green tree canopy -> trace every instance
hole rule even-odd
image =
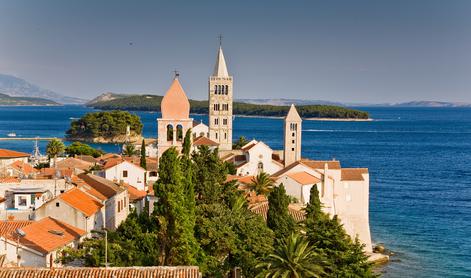
[[[89,155],[94,157],[98,157],[105,153],[101,150],[98,150],[94,148],[87,144],[79,142],[73,142],[73,143],[66,147],[64,152],[70,156],[81,155]]]
[[[290,200],[286,193],[284,186],[281,184],[273,189],[268,196],[269,208],[267,214],[267,224],[270,229],[272,229],[275,234],[276,238],[283,239],[290,235],[296,228],[296,224],[294,220],[290,214],[289,215],[288,207]]]
[[[140,166],[145,169],[147,169],[146,158],[146,148],[145,141],[143,138],[141,146],[140,162]]]

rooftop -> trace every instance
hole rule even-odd
[[[364,181],[363,173],[364,174],[368,174],[368,169],[366,168],[342,168],[341,171],[341,180],[348,181]]]
[[[78,188],[74,188],[60,195],[59,198],[74,208],[75,208],[83,213],[88,217],[94,214],[103,207],[103,205],[82,191]]]
[[[88,185],[101,194],[107,198],[110,198],[121,192],[125,190],[123,187],[121,187],[117,184],[111,181],[95,175],[91,174],[80,174],[78,177],[81,179]]]
[[[27,153],[19,152],[11,150],[5,149],[0,149],[0,159],[18,158],[26,157],[30,157],[31,155]]]
[[[300,172],[297,172],[288,174],[287,176],[291,178],[297,182],[302,185],[315,184],[316,184],[322,181],[318,178],[304,171]]]

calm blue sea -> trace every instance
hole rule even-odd
[[[315,159],[339,159],[344,167],[369,167],[371,183],[370,192],[370,222],[374,241],[383,243],[397,254],[384,269],[384,277],[471,277],[471,109],[445,108],[362,108],[368,111],[375,120],[371,122],[329,122],[303,121],[303,156]],[[5,137],[8,132],[16,132],[19,137],[50,136],[63,137],[71,119],[80,117],[91,109],[77,106],[58,107],[0,107],[0,137]],[[246,118],[236,118],[234,124],[234,138],[243,135],[249,138],[256,138],[269,144],[272,148],[282,149],[282,121],[278,119]],[[137,112],[144,124],[144,136],[156,136],[156,123],[157,113]],[[0,147],[28,152],[32,152],[33,142],[12,141],[0,142]],[[105,151],[119,151],[119,145],[100,145]],[[206,116],[194,115],[194,119],[206,121]],[[45,143],[40,144],[43,153]]]

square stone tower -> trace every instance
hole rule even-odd
[[[213,73],[209,78],[208,87],[208,96],[209,108],[208,112],[209,124],[209,139],[219,143],[219,150],[232,150],[232,128],[233,106],[233,80],[232,76],[229,76],[222,48],[220,45],[218,52],[216,62]]]
[[[297,111],[293,103],[292,104],[287,115],[284,120],[284,162],[286,167],[295,162],[301,160],[301,144],[302,124],[302,120]]]

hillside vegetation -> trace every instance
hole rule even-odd
[[[127,110],[150,111],[160,111],[160,104],[163,97],[155,95],[132,95],[130,96],[116,95],[116,98],[110,100],[94,102],[86,105],[97,109],[108,110]],[[325,105],[300,105],[297,109],[302,118],[339,118],[368,119],[369,116],[367,112],[337,106]],[[256,116],[284,116],[288,113],[289,106],[262,105],[258,104],[253,104],[238,102],[233,102],[233,112],[235,115]],[[191,108],[191,113],[195,113],[208,114],[208,101],[190,100]]]
[[[48,106],[61,105],[51,100],[41,98],[27,97],[14,97],[4,94],[0,93],[0,105],[7,106]]]
[[[67,132],[67,138],[82,141],[107,142],[123,142],[126,138],[126,132],[127,126],[129,126],[132,137],[140,136],[142,131],[143,126],[138,116],[125,111],[108,111],[104,112],[98,112],[88,113],[81,118],[77,120],[72,121],[70,128]]]

